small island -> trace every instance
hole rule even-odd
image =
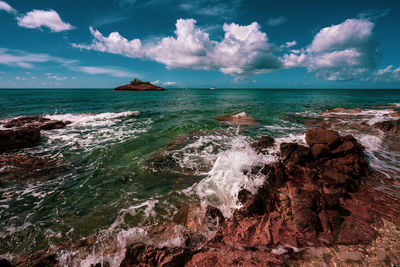
[[[113,90],[122,91],[164,91],[167,89],[162,88],[162,87],[151,84],[149,81],[145,82],[135,78],[135,79],[128,84],[123,85],[116,88]]]

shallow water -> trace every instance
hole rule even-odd
[[[149,242],[167,242],[171,245],[180,245],[178,226],[176,239],[167,241],[151,240],[146,231],[150,226],[171,221],[183,205],[188,203],[199,208],[208,204],[219,207],[227,217],[237,206],[237,194],[243,187],[254,191],[262,182],[262,178],[245,176],[242,172],[262,162],[277,160],[273,148],[267,156],[259,156],[247,145],[261,135],[270,135],[276,138],[277,143],[291,141],[304,142],[305,122],[313,117],[322,119],[320,112],[337,107],[368,109],[361,114],[342,118],[337,114],[328,115],[346,121],[373,123],[392,118],[387,107],[378,107],[392,102],[391,108],[398,109],[400,101],[400,90],[301,90],[221,89],[211,91],[207,89],[172,89],[162,92],[119,92],[104,89],[26,90],[0,90],[0,122],[12,117],[23,115],[43,115],[49,118],[72,121],[65,129],[42,131],[43,136],[38,146],[10,153],[57,159],[66,168],[63,172],[52,176],[6,184],[0,188],[0,254],[9,258],[22,254],[29,253],[54,245],[75,243],[80,239],[94,236],[98,238],[100,246],[88,254],[67,249],[58,256],[64,265],[79,264],[86,266],[98,262],[101,257],[114,265],[119,263],[125,244],[135,240]],[[338,127],[340,132],[354,134],[365,147],[371,166],[386,173],[392,180],[400,179],[400,148],[395,145],[397,141],[379,131],[363,132]],[[248,127],[231,127],[219,124],[213,117],[223,114],[243,111],[256,119],[259,125]],[[182,134],[189,134],[183,142],[162,152],[171,140]],[[105,256],[103,252],[109,250],[108,246],[119,248]]]

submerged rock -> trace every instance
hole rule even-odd
[[[327,110],[321,113],[321,115],[325,115],[333,113],[337,113],[352,114],[357,114],[361,112],[362,110],[359,108],[348,109],[339,107],[329,110]]]
[[[8,150],[24,148],[31,147],[35,145],[39,140],[41,135],[39,129],[35,127],[21,127],[16,129],[4,130],[0,130],[0,153]]]
[[[241,125],[253,126],[258,124],[257,123],[256,120],[243,111],[243,112],[228,114],[217,116],[216,115],[215,119],[223,123],[236,126]]]
[[[40,116],[24,116],[13,119],[12,119],[4,123],[2,126],[6,128],[20,127],[24,126],[29,127],[36,127],[42,130],[46,130],[59,129],[66,127],[66,125],[71,123],[70,121],[50,120],[52,119],[42,117]]]
[[[57,161],[40,158],[21,155],[0,155],[0,184],[15,180],[21,180],[25,179],[42,177],[46,177],[53,174],[65,171],[65,167],[58,165]]]

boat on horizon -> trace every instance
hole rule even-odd
[[[216,89],[214,83],[213,84],[211,88],[209,89],[214,90]]]

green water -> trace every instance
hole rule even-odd
[[[10,154],[38,156],[57,160],[64,170],[53,175],[4,184],[0,188],[0,254],[15,255],[29,253],[66,241],[75,242],[80,239],[109,231],[115,233],[135,227],[144,227],[170,220],[182,204],[188,202],[199,203],[199,197],[181,192],[209,177],[215,161],[221,154],[232,149],[238,141],[248,143],[262,135],[270,135],[277,138],[300,135],[307,129],[303,122],[325,110],[337,107],[352,108],[368,108],[372,105],[400,103],[400,90],[302,90],[220,89],[211,91],[207,89],[172,89],[161,92],[119,92],[103,89],[43,89],[27,90],[0,89],[0,119],[24,115],[43,115],[52,118],[72,121],[68,128],[45,132],[37,147],[21,150],[11,151]],[[238,128],[222,125],[213,118],[222,114],[244,111],[258,121],[256,126]],[[187,134],[194,131],[204,132],[190,137],[189,143],[175,148],[159,159],[157,164],[148,159],[167,146],[168,142],[182,134]],[[239,164],[241,158],[235,158],[231,164]],[[225,131],[203,131],[220,129]]]

